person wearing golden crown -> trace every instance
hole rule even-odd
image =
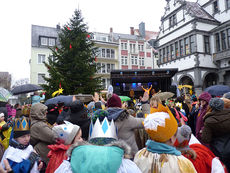
[[[9,146],[5,152],[1,161],[1,164],[4,168],[4,163],[2,162],[7,159],[14,173],[27,173],[29,172],[34,173],[39,172],[39,170],[42,166],[42,161],[39,166],[38,168],[39,155],[34,151],[32,146],[29,144],[30,138],[30,120],[26,117],[23,116],[14,120],[13,137],[10,141],[10,142]]]
[[[128,159],[131,153],[131,148],[123,141],[118,140],[117,135],[117,130],[114,121],[109,121],[107,118],[109,113],[107,111],[99,109],[94,114],[91,121],[89,136],[89,142],[84,141],[73,144],[67,152],[70,158],[70,161],[64,161],[61,165],[54,173],[73,173],[71,172],[78,173],[142,173],[139,169],[135,164],[135,163]]]
[[[188,159],[181,155],[181,152],[177,150],[173,145],[175,143],[177,130],[178,127],[177,122],[174,117],[170,111],[168,107],[164,107],[162,104],[158,104],[157,108],[151,110],[151,114],[147,115],[143,123],[144,127],[150,138],[146,143],[147,147],[137,152],[135,156],[134,161],[143,173],[155,172],[168,173],[192,173],[196,172],[196,171],[192,163]]]

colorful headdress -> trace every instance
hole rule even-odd
[[[66,123],[64,124],[58,125],[53,127],[52,130],[57,134],[59,139],[63,140],[64,144],[67,145],[71,144],[73,140],[77,134],[80,128],[78,125],[75,125],[67,121],[63,121]]]
[[[176,120],[171,112],[168,107],[164,107],[162,104],[158,104],[158,108],[155,108],[151,110],[151,114],[147,115],[143,123],[146,131],[149,135],[152,140],[159,142],[165,142],[167,141],[176,133],[178,125]]]
[[[117,130],[113,120],[111,121],[108,120],[107,115],[108,117],[108,112],[100,109],[95,112],[93,117],[92,118],[90,126],[89,137],[89,141],[101,140],[102,143],[99,144],[103,144],[104,141],[105,143],[109,139],[117,140]],[[95,143],[94,141],[93,143]]]
[[[15,118],[14,123],[14,138],[17,138],[26,134],[29,134],[30,132],[30,126],[31,122],[29,118],[23,116],[19,118]]]

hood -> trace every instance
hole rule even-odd
[[[47,106],[44,106],[46,105],[39,103],[35,103],[37,104],[32,105],[30,112],[30,117],[31,115],[32,120],[38,120],[45,121],[47,119],[46,116]]]
[[[107,111],[109,112],[108,119],[110,121],[113,119],[115,122],[121,115],[125,114],[128,114],[126,110],[125,109],[117,108],[108,108]]]
[[[203,100],[207,102],[208,104],[211,98],[212,98],[210,94],[208,92],[204,92],[199,96],[199,100]]]

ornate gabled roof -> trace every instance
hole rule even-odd
[[[192,2],[186,1],[185,10],[186,8],[187,13],[191,15],[192,17],[205,19],[210,20],[216,21],[217,20],[208,13],[196,2]]]

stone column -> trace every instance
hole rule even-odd
[[[219,80],[219,84],[225,85],[224,84],[224,76],[226,73],[226,71],[220,71],[218,74]]]

